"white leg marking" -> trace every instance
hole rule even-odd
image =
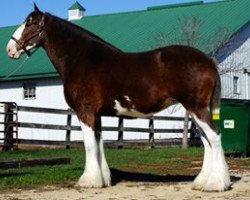
[[[201,171],[198,176],[194,180],[192,188],[195,190],[203,190],[203,187],[207,180],[211,171],[212,165],[212,150],[207,141],[202,135],[201,138],[201,139],[204,145],[204,153],[203,164],[201,170]]]
[[[99,143],[99,147],[100,153],[99,160],[100,158],[99,162],[101,166],[101,170],[104,183],[104,186],[111,186],[111,175],[109,167],[107,163],[104,151],[103,140],[101,136]]]
[[[100,165],[98,159],[98,148],[99,148],[97,143],[94,131],[89,127],[83,123],[81,122],[80,122],[84,136],[84,142],[86,154],[86,158],[85,169],[83,174],[79,180],[77,184],[77,186],[86,187],[103,187],[103,183],[101,170]]]
[[[205,142],[204,146],[205,148],[204,162],[201,173],[201,178],[197,177],[197,181],[195,180],[194,184],[202,190],[207,191],[222,191],[226,190],[230,187],[231,183],[230,178],[228,167],[226,162],[223,149],[221,143],[221,135],[219,135],[210,128],[208,124],[198,119],[196,115],[192,114],[193,117],[200,127],[205,133],[211,145],[211,150],[209,150],[209,145]],[[209,158],[205,158],[206,156]],[[211,164],[208,163],[210,162]],[[202,183],[202,188],[201,186]],[[195,186],[194,187],[196,190]]]
[[[85,187],[97,187],[110,186],[111,184],[111,175],[106,159],[104,151],[103,141],[101,135],[99,142],[95,136],[95,132],[89,127],[84,124],[85,123],[80,122],[82,129],[84,133],[84,141],[86,154],[86,158],[85,169],[83,174],[79,180],[77,184],[78,186]]]

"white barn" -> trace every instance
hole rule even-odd
[[[240,31],[236,33],[234,37],[229,41],[229,44],[222,48],[218,54],[218,58],[220,62],[219,67],[221,73],[222,87],[222,98],[243,99],[250,99],[250,23],[247,23]]]

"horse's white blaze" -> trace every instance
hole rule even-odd
[[[200,173],[194,183],[194,187],[195,189],[199,189],[207,191],[224,191],[224,190],[229,188],[231,184],[229,172],[227,164],[225,158],[223,149],[221,143],[221,135],[219,135],[214,131],[212,130],[208,124],[198,119],[196,115],[192,113],[192,115],[197,123],[200,127],[205,133],[210,144],[210,146],[205,140],[204,144],[205,152],[204,159],[204,163],[201,172],[201,176]],[[203,138],[204,142],[205,138]]]
[[[136,110],[134,104],[131,109],[130,109],[123,107],[122,107],[121,103],[117,100],[114,101],[115,103],[114,109],[117,111],[117,115],[122,115],[132,117],[138,118],[151,116],[155,113],[150,113],[146,114],[138,111]]]
[[[15,58],[19,58],[23,50],[19,50],[19,52],[17,49],[16,42],[12,39],[11,38],[7,45],[7,52],[10,57]],[[25,28],[26,23],[23,23],[14,33],[12,36],[18,40],[20,39]]]
[[[17,46],[16,41],[15,41],[12,39],[11,38],[7,45],[6,49],[9,56],[9,57],[14,58],[19,58],[22,52],[23,54],[24,50],[23,49],[17,50]],[[15,33],[11,36],[18,40],[20,40],[20,39],[25,28],[26,23],[24,23],[14,32]],[[26,46],[26,50],[29,50],[33,48],[38,44],[34,43],[32,45],[28,45]]]
[[[78,186],[85,187],[100,187],[107,186],[111,185],[110,173],[108,165],[105,157],[102,138],[98,143],[98,142],[95,136],[95,132],[91,128],[84,124],[84,123],[80,122],[84,136],[84,142],[85,146],[86,158],[85,169],[83,174],[79,180],[77,184]]]
[[[27,23],[22,23],[24,24],[20,25],[20,27],[14,32],[13,37],[17,39],[18,41],[20,39],[25,28],[26,24]]]

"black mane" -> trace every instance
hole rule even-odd
[[[63,19],[53,15],[49,13],[46,13],[44,14],[55,20],[61,23],[62,27],[65,29],[70,29],[80,33],[81,35],[84,32],[88,37],[88,38],[92,40],[106,45],[115,50],[121,51],[121,50],[108,42],[91,32],[90,31],[83,28],[75,24]]]

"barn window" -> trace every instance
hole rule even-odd
[[[233,79],[233,93],[235,94],[239,94],[240,93],[240,89],[239,78],[238,76],[234,76]]]
[[[34,83],[24,83],[23,86],[23,99],[29,100],[32,99],[36,99],[36,84]]]

